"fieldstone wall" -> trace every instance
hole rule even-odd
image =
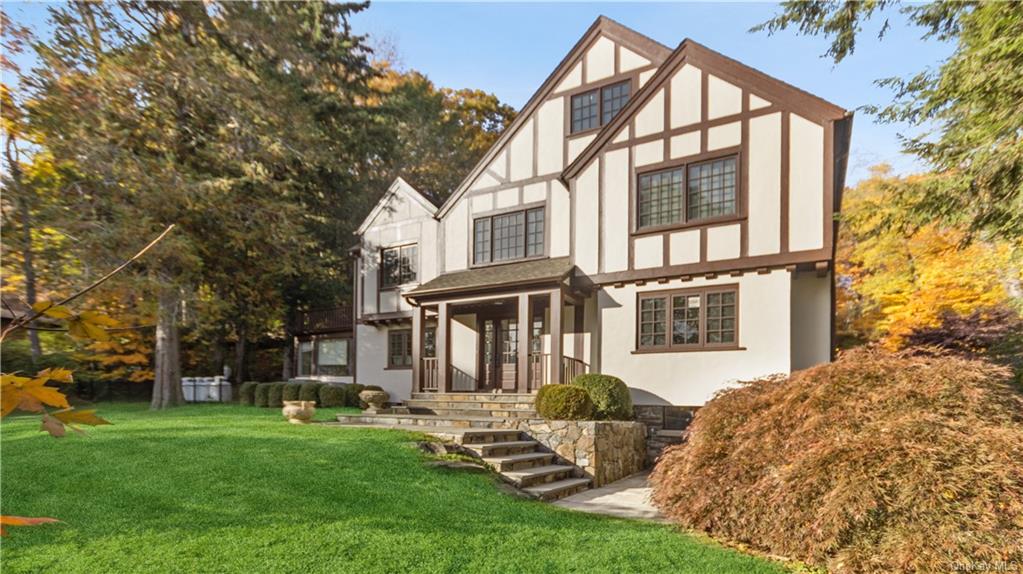
[[[684,442],[684,431],[690,423],[698,407],[687,407],[664,405],[635,405],[634,410],[637,420],[645,425],[647,434],[646,449],[646,464],[651,467],[666,447]]]
[[[645,467],[646,449],[646,426],[640,422],[617,421],[550,421],[534,419],[519,419],[515,428],[529,435],[546,449],[568,462],[582,468],[588,477],[592,478],[594,487],[602,486],[641,471]]]

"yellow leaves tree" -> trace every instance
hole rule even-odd
[[[838,320],[841,332],[858,339],[879,340],[892,349],[901,347],[906,336],[916,329],[937,326],[945,314],[963,315],[998,306],[1019,307],[1020,262],[1023,250],[1004,241],[966,241],[966,234],[960,229],[930,225],[914,228],[902,224],[899,202],[893,201],[894,194],[916,184],[917,178],[892,177],[888,165],[873,167],[872,176],[846,192],[836,265],[839,276]]]

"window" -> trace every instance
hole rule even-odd
[[[735,215],[739,212],[736,193],[737,157],[731,156],[638,175],[637,202],[638,206],[637,229],[665,226]]]
[[[345,376],[349,375],[349,339],[333,338],[335,339],[321,339],[316,342],[317,347],[316,352],[316,375]]]
[[[639,300],[638,332],[638,346],[640,350],[659,350],[664,351],[709,348],[734,348],[737,344],[737,288],[733,286],[666,292],[641,293]]]
[[[428,358],[436,358],[436,327],[426,328],[424,333],[423,352],[423,357]]]
[[[381,261],[382,268],[381,279],[382,287],[387,288],[414,282],[417,280],[418,258],[418,249],[416,244],[406,246],[383,249]]]
[[[313,343],[310,341],[306,341],[298,343],[298,353],[297,374],[300,376],[308,376],[313,374],[312,370],[313,360]]]
[[[412,364],[412,334],[411,330],[395,330],[388,333],[388,368],[411,368]]]
[[[629,99],[631,90],[631,83],[627,80],[582,93],[571,97],[571,134],[599,127],[610,122],[627,103]]]
[[[688,220],[695,220],[730,215],[734,215],[736,211],[736,157],[731,157],[692,165],[688,169],[687,216]]]
[[[683,219],[683,169],[673,169],[671,170],[641,175],[639,179],[639,227],[642,228],[681,223]]]
[[[529,257],[538,257],[543,255],[545,250],[545,232],[544,207],[480,218],[474,221],[474,237],[473,258],[474,264],[483,264],[507,261]]]
[[[608,124],[627,103],[629,99],[631,85],[629,81],[626,81],[604,87],[601,91],[601,125]]]

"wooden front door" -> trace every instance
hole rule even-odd
[[[480,390],[492,391],[505,390],[515,390],[517,385],[518,331],[517,319],[511,318],[495,318],[483,318],[480,323],[480,334],[481,338],[480,351]]]

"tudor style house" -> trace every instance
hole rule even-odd
[[[580,372],[598,372],[618,376],[630,386],[637,405],[699,406],[732,382],[800,369],[831,360],[834,323],[834,247],[853,116],[841,108],[687,39],[673,50],[601,16],[538,89],[509,128],[441,206],[399,178],[360,227],[356,250],[355,381],[383,386],[397,403],[417,392],[533,392],[542,385],[565,382]]]

